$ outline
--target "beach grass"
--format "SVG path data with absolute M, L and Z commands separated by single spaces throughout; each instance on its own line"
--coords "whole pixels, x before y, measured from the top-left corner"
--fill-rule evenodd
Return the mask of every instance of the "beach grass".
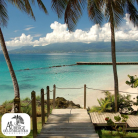
M 120 137 L 116 131 L 112 131 L 112 135 L 110 130 L 103 130 L 105 129 L 101 130 L 100 129 L 96 131 L 98 133 L 99 137 L 100 138 L 120 138 Z M 126 136 L 123 137 L 125 138 L 138 138 L 138 133 L 134 132 L 127 132 Z

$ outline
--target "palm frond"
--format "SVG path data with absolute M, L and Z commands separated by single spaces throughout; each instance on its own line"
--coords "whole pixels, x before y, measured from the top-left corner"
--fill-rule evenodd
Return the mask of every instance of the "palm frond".
M 102 106 L 101 102 L 98 98 L 97 100 L 100 106 Z
M 37 0 L 38 5 L 40 9 L 42 9 L 47 15 L 48 12 L 45 6 L 41 0 Z
M 13 0 L 6 0 L 12 4 L 14 5 L 12 6 L 15 6 L 21 10 L 26 12 L 26 8 L 24 2 L 24 0 L 15 0 L 17 1 Z
M 134 88 L 138 87 L 138 78 L 134 83 Z
M 126 82 L 127 85 L 131 85 L 131 82 L 127 81 Z
M 87 11 L 88 9 L 88 15 L 90 19 L 91 20 L 95 22 L 93 23 L 100 24 L 101 26 L 103 19 L 103 15 L 101 9 L 102 11 L 101 6 L 103 4 L 101 0 L 88 0 Z
M 18 8 L 22 11 L 27 13 L 29 15 L 35 20 L 35 17 L 32 9 L 31 4 L 35 4 L 35 0 L 6 0 Z M 37 0 L 38 5 L 40 9 L 41 9 L 46 13 L 48 13 L 46 8 L 42 1 L 41 0 Z
M 68 2 L 68 0 L 52 0 L 52 6 L 51 6 L 53 10 L 57 13 L 58 17 L 61 18 L 62 16 L 62 14 L 63 16 Z
M 76 24 L 81 16 L 82 15 L 82 11 L 84 7 L 86 0 L 68 0 L 67 5 L 65 10 L 64 21 L 68 26 L 68 29 L 71 31 L 73 31 L 76 25 Z
M 8 0 L 8 2 L 9 2 L 18 8 L 22 11 L 27 13 L 29 15 L 35 20 L 35 18 L 31 5 L 30 6 L 30 0 Z M 34 1 L 32 0 L 31 0 L 32 3 Z
M 138 87 L 138 79 L 136 75 L 134 76 L 132 76 L 128 75 L 128 76 L 130 80 L 131 81 L 126 81 L 126 84 L 132 86 L 130 87 L 134 88 Z
M 114 17 L 115 27 L 118 27 L 122 21 L 122 20 L 124 16 L 124 10 L 119 0 L 115 2 L 114 1 L 112 5 L 113 13 Z
M 118 27 L 119 26 L 121 22 L 123 17 L 124 17 L 124 10 L 122 4 L 120 0 L 115 0 L 117 1 L 110 0 L 112 1 L 108 1 L 105 5 L 105 16 L 107 21 L 111 22 L 112 18 L 113 20 L 114 27 Z
M 95 106 L 91 107 L 91 108 L 89 112 L 100 112 L 101 108 L 100 106 Z
M 30 4 L 28 0 L 24 0 L 25 4 L 26 11 L 30 16 L 31 14 L 31 16 L 35 21 L 35 17 L 32 9 Z
M 5 2 L 6 1 L 1 0 L 3 1 L 0 1 L 0 10 L 1 8 L 0 17 L 0 25 L 3 26 L 7 26 L 8 16 L 6 6 L 7 6 Z
M 131 21 L 134 25 L 135 27 L 135 25 L 138 26 L 138 12 L 135 6 L 134 5 L 134 1 L 132 0 L 126 0 L 126 9 L 128 14 L 130 14 L 130 17 L 129 17 Z M 136 1 L 138 5 L 138 0 L 136 0 Z

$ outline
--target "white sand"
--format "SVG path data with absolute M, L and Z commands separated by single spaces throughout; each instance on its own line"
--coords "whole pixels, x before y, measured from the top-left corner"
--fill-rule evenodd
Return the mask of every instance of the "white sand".
M 129 74 L 129 75 L 133 76 L 137 74 L 137 69 L 133 70 L 127 70 L 124 72 L 118 73 L 119 85 L 119 91 L 129 92 L 130 92 L 129 94 L 131 95 L 131 99 L 135 98 L 138 95 L 136 94 L 130 94 L 133 93 L 138 93 L 137 88 L 132 88 L 125 83 L 127 79 L 129 82 L 129 79 L 127 75 Z M 101 91 L 97 90 L 92 90 L 88 89 L 90 90 L 87 89 L 87 98 L 86 102 L 87 100 L 86 105 L 88 107 L 90 107 L 94 105 L 99 105 L 97 99 L 105 97 L 104 96 L 104 95 Z M 81 105 L 83 108 L 84 104 L 84 97 L 83 95 L 78 97 L 77 97 L 73 99 L 74 102 Z M 107 90 L 114 90 L 113 80 L 112 80 L 108 82 L 110 83 L 102 89 L 106 90 L 105 89 Z M 120 92 L 120 94 L 125 94 L 125 95 L 127 94 L 123 93 Z M 101 89 L 100 87 L 96 89 Z M 113 95 L 115 93 L 112 91 Z M 136 108 L 138 107 L 133 107 Z

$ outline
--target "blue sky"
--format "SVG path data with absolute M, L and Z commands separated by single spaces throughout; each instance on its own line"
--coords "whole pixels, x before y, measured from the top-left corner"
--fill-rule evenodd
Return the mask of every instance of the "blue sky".
M 6 43 L 7 46 L 31 46 L 29 45 L 38 46 L 43 46 L 47 45 L 51 43 L 68 42 L 81 42 L 88 43 L 102 41 L 107 42 L 105 41 L 110 41 L 110 27 L 108 23 L 104 23 L 102 27 L 95 25 L 89 20 L 86 8 L 85 9 L 83 13 L 83 15 L 77 24 L 76 29 L 75 27 L 74 33 L 69 33 L 65 24 L 64 23 L 64 18 L 58 19 L 57 15 L 56 14 L 51 8 L 51 1 L 49 0 L 43 0 L 44 3 L 48 11 L 48 15 L 46 15 L 38 6 L 36 1 L 35 5 L 32 5 L 32 6 L 36 20 L 37 21 L 35 21 L 25 13 L 21 11 L 9 3 L 7 6 L 9 18 L 9 19 L 7 27 L 2 28 Z M 128 19 L 129 15 L 126 15 L 126 17 L 124 17 L 124 21 L 118 30 L 116 30 L 116 41 L 136 41 L 138 38 L 138 29 L 133 26 L 129 21 Z
M 63 24 L 64 23 L 64 19 L 63 16 L 60 20 L 57 16 L 57 15 L 54 10 L 51 9 L 51 1 L 49 0 L 43 0 L 44 3 L 48 11 L 48 12 L 47 16 L 38 6 L 36 1 L 35 5 L 32 5 L 33 11 L 36 18 L 36 21 L 35 21 L 25 13 L 22 12 L 14 6 L 10 4 L 7 5 L 8 12 L 9 18 L 8 24 L 6 29 L 6 27 L 2 28 L 5 38 L 6 41 L 13 37 L 15 37 L 21 35 L 21 33 L 25 33 L 26 35 L 30 34 L 34 35 L 35 34 L 40 34 L 43 36 L 45 36 L 47 32 L 48 33 L 52 32 L 51 28 L 50 27 L 51 23 L 55 22 L 53 21 L 58 21 L 58 22 Z M 85 9 L 82 17 L 79 21 L 76 27 L 76 29 L 88 30 L 92 25 L 93 24 L 91 21 L 90 22 L 87 14 L 87 10 Z M 24 30 L 25 28 L 29 28 L 30 27 L 34 27 L 34 28 L 29 30 L 29 31 Z M 13 32 L 16 30 L 18 30 L 17 32 Z

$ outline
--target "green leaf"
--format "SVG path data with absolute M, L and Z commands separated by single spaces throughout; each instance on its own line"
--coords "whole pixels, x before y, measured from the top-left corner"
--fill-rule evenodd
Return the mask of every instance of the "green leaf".
M 120 118 L 119 115 L 118 116 L 114 116 L 114 119 L 117 121 L 115 122 L 119 122 L 121 120 L 121 116 Z

